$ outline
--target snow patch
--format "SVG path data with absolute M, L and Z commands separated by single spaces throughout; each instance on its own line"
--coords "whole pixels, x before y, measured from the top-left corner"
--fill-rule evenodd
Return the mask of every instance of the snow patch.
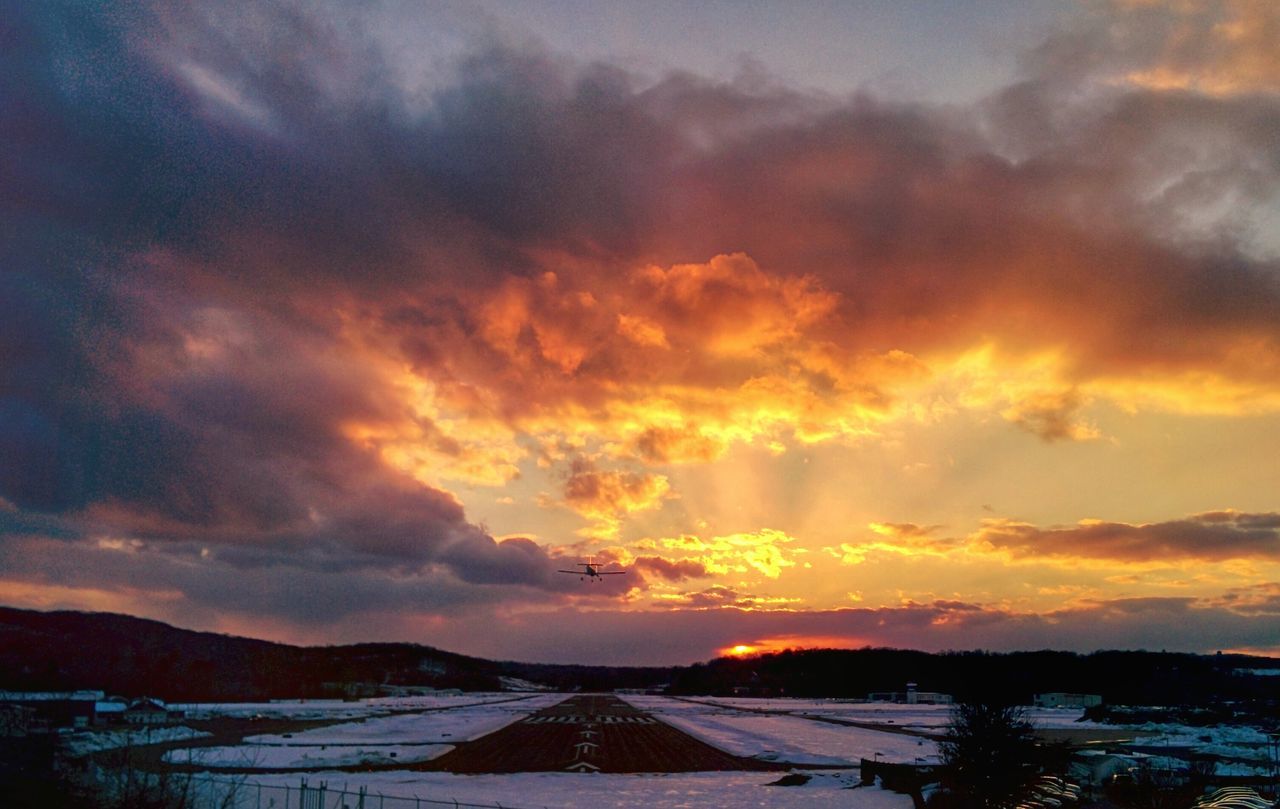
M 123 729 L 75 734 L 66 738 L 64 743 L 66 752 L 73 756 L 82 756 L 107 750 L 194 739 L 211 736 L 210 733 L 199 731 L 183 726 L 175 727 L 160 727 L 145 729 Z

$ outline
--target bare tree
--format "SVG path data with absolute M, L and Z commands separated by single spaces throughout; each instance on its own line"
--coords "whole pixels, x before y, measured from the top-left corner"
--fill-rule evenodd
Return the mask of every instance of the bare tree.
M 1007 809 L 1016 805 L 1027 792 L 1036 773 L 1037 749 L 1032 727 L 1018 707 L 981 702 L 967 702 L 955 705 L 947 732 L 940 746 L 945 770 L 944 779 L 948 798 L 957 809 Z

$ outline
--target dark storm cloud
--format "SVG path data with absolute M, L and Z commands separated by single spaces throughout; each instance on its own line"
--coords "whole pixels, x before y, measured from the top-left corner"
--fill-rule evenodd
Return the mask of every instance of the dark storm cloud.
M 199 547 L 153 549 L 122 544 L 97 545 L 12 537 L 0 543 L 0 559 L 8 577 L 36 584 L 51 584 L 119 595 L 122 601 L 136 596 L 148 602 L 156 617 L 189 625 L 215 625 L 223 614 L 308 627 L 327 627 L 368 613 L 397 611 L 423 615 L 451 615 L 461 610 L 532 597 L 533 593 L 513 584 L 502 588 L 476 587 L 444 569 L 432 569 L 412 575 L 389 575 L 381 569 L 326 569 L 295 563 L 229 564 L 222 559 L 202 555 Z M 245 619 L 247 633 L 252 622 Z
M 391 417 L 372 377 L 334 345 L 332 322 L 311 319 L 292 288 L 318 281 L 355 287 L 406 266 L 398 234 L 427 215 L 451 187 L 430 177 L 455 164 L 426 124 L 407 131 L 388 120 L 385 96 L 351 89 L 347 107 L 321 95 L 317 72 L 348 56 L 360 81 L 377 81 L 378 61 L 369 54 L 344 54 L 333 33 L 308 15 L 265 10 L 282 50 L 255 50 L 195 11 L 173 7 L 87 9 L 69 4 L 29 4 L 6 19 L 0 69 L 1 134 L 9 145 L 0 163 L 4 264 L 0 288 L 0 494 L 18 513 L 5 515 L 6 533 L 16 535 L 52 520 L 64 536 L 123 536 L 173 550 L 204 544 L 243 568 L 281 564 L 330 569 L 447 565 L 465 582 L 550 585 L 548 553 L 527 539 L 500 543 L 470 524 L 454 497 L 408 480 L 341 435 L 344 422 Z M 420 206 L 414 176 L 430 185 Z M 391 194 L 389 177 L 410 184 Z M 406 170 L 427 155 L 440 162 Z

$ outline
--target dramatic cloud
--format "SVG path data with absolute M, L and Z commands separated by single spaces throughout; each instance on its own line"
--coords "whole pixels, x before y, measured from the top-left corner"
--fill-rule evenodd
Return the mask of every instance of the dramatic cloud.
M 576 458 L 573 463 L 564 487 L 564 503 L 582 515 L 597 521 L 591 532 L 608 537 L 616 534 L 620 516 L 636 511 L 658 508 L 663 498 L 669 495 L 669 485 L 665 476 L 631 472 L 598 470 L 588 459 Z
M 867 611 L 830 611 L 851 585 L 803 561 L 820 550 L 860 569 L 874 557 L 957 559 L 991 566 L 956 588 L 905 581 L 904 592 L 983 587 L 982 604 L 1017 596 L 1008 561 L 1087 559 L 1110 563 L 1211 562 L 1221 598 L 1126 611 L 1155 584 L 1114 580 L 1089 611 L 1135 631 L 1145 614 L 1158 626 L 1177 610 L 1223 623 L 1233 643 L 1263 644 L 1247 612 L 1276 575 L 1275 469 L 1260 462 L 1280 414 L 1280 159 L 1275 4 L 1225 1 L 1200 4 L 1099 3 L 1069 14 L 1044 42 L 1028 46 L 1015 80 L 970 104 L 929 105 L 866 90 L 844 96 L 789 87 L 760 66 L 727 81 L 676 70 L 653 74 L 551 52 L 469 12 L 260 2 L 229 14 L 170 1 L 101 8 L 20 2 L 0 29 L 0 496 L 0 597 L 25 603 L 116 606 L 211 626 L 242 625 L 239 603 L 254 603 L 277 634 L 404 612 L 403 636 L 476 645 L 446 622 L 473 608 L 518 635 L 530 615 L 609 603 L 642 633 L 697 613 L 681 653 L 730 643 L 709 615 L 749 637 L 904 637 L 921 620 L 937 643 L 986 616 L 991 643 L 1016 643 L 1048 625 L 1074 628 L 1076 601 L 1054 614 L 867 605 Z M 605 542 L 637 573 L 589 590 L 554 571 Z M 1144 502 L 1081 505 L 1078 483 L 1121 464 L 1147 485 Z M 966 540 L 947 539 L 933 523 L 968 524 L 996 496 L 1019 501 Z M 1220 455 L 1255 458 L 1210 497 L 1195 471 Z M 812 616 L 785 630 L 782 614 L 737 625 L 733 605 L 761 613 L 771 604 Z M 434 13 L 468 18 L 458 42 L 446 42 Z M 1118 520 L 1048 528 L 1096 512 Z M 1242 509 L 1167 520 L 1224 503 Z

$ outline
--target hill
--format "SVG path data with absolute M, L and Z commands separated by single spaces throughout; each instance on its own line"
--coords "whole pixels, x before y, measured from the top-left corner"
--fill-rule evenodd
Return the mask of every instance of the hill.
M 115 614 L 71 612 L 39 612 L 0 608 L 0 687 L 11 689 L 95 688 L 121 694 L 148 694 L 173 699 L 266 698 L 288 696 L 320 696 L 325 690 L 323 683 L 381 681 L 396 677 L 414 680 L 413 673 L 436 674 L 434 681 L 464 680 L 481 672 L 480 661 L 424 647 L 394 644 L 366 644 L 342 647 L 303 648 L 253 639 L 179 629 L 160 622 Z
M 1041 691 L 1100 693 L 1109 703 L 1207 706 L 1226 701 L 1264 701 L 1274 699 L 1277 678 L 1257 672 L 1280 673 L 1280 659 L 1229 654 L 1207 655 L 1136 651 L 1101 651 L 1090 654 L 1050 651 L 995 653 L 977 651 L 934 654 L 900 649 L 796 650 L 745 658 L 722 658 L 686 667 L 627 667 L 537 664 L 485 660 L 409 643 L 370 643 L 340 646 L 304 647 L 178 628 L 156 621 L 109 613 L 43 612 L 0 607 L 0 689 L 26 690 L 98 689 L 121 695 L 151 695 L 173 701 L 258 699 L 337 696 L 383 685 L 455 687 L 467 690 L 499 690 L 505 676 L 563 690 L 602 690 L 669 685 L 673 694 L 726 695 L 742 689 L 758 694 L 816 697 L 863 697 L 870 691 L 900 691 L 911 681 L 922 691 L 938 691 L 964 698 L 995 696 L 1024 703 Z
M 555 688 L 643 686 L 669 682 L 672 669 L 537 665 L 489 661 L 408 643 L 371 643 L 341 646 L 303 647 L 220 634 L 179 629 L 157 621 L 116 614 L 65 611 L 43 612 L 0 607 L 0 689 L 23 690 L 101 689 L 113 694 L 157 696 L 171 701 L 340 696 L 359 685 L 427 686 L 468 690 L 501 690 L 501 677 L 517 677 Z

